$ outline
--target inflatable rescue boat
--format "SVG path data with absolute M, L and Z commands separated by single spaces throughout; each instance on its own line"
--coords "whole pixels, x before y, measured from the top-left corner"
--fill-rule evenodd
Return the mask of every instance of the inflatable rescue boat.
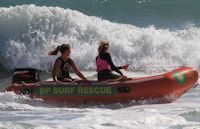
M 62 83 L 58 83 L 50 81 L 40 81 L 39 76 L 39 72 L 35 69 L 16 69 L 13 73 L 13 81 L 11 85 L 5 91 L 12 91 L 17 94 L 21 94 L 30 96 L 32 98 L 42 98 L 45 102 L 58 103 L 64 103 L 62 104 L 71 103 L 98 103 L 102 104 L 123 103 L 134 101 L 147 100 L 161 100 L 156 103 L 168 103 L 174 101 L 190 89 L 197 85 L 198 77 L 198 72 L 194 69 L 190 67 L 182 67 L 161 75 L 139 78 L 134 78 L 128 81 L 106 82 L 91 81 L 90 83 L 82 81 L 74 82 Z

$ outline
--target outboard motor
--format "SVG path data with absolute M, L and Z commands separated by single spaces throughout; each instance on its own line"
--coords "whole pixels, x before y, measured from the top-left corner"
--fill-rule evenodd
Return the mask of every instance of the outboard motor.
M 39 72 L 39 70 L 31 68 L 17 68 L 19 69 L 15 69 L 13 73 L 12 79 L 12 83 L 19 83 L 17 84 L 25 82 L 26 83 L 35 83 L 40 81 Z

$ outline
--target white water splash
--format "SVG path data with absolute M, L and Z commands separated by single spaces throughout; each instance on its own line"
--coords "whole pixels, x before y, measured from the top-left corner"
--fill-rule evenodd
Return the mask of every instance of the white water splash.
M 198 43 L 200 39 L 200 28 L 190 27 L 183 30 L 171 31 L 163 29 L 156 29 L 155 27 L 151 26 L 147 28 L 139 28 L 135 26 L 115 23 L 96 17 L 85 15 L 77 11 L 58 7 L 47 7 L 43 6 L 41 7 L 33 5 L 22 5 L 13 7 L 6 8 L 0 7 L 0 44 L 1 42 L 0 50 L 1 64 L 8 69 L 12 69 L 16 67 L 35 67 L 44 70 L 50 69 L 55 58 L 47 55 L 48 51 L 63 43 L 70 43 L 73 49 L 72 53 L 72 57 L 82 70 L 95 70 L 95 59 L 97 52 L 98 42 L 103 39 L 110 41 L 111 45 L 110 51 L 116 64 L 121 65 L 127 63 L 133 68 L 143 68 L 156 66 L 157 67 L 165 67 L 187 65 L 200 68 L 200 58 L 199 54 L 200 44 Z

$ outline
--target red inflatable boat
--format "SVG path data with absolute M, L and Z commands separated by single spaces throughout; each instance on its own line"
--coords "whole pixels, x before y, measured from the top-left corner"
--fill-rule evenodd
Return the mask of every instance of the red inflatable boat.
M 18 94 L 24 94 L 28 95 L 32 98 L 42 98 L 45 102 L 58 103 L 99 103 L 104 104 L 119 103 L 117 102 L 124 103 L 133 101 L 146 100 L 160 100 L 156 103 L 165 103 L 174 101 L 182 95 L 187 91 L 196 85 L 198 80 L 198 73 L 195 69 L 188 67 L 182 67 L 167 73 L 160 75 L 141 78 L 135 78 L 131 80 L 123 82 L 103 82 L 91 81 L 90 83 L 81 81 L 79 82 L 61 83 L 57 83 L 49 81 L 39 81 L 39 75 L 36 69 L 18 69 L 14 71 L 13 76 L 13 83 L 5 91 L 12 91 Z

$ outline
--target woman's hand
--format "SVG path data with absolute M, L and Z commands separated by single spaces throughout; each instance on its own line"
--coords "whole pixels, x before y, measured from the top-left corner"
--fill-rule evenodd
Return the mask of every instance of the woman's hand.
M 89 80 L 85 78 L 81 80 L 88 81 L 89 81 Z
M 64 83 L 58 80 L 53 81 L 56 83 L 62 84 Z
M 126 65 L 122 66 L 122 69 L 127 70 L 129 66 L 127 63 Z
M 122 77 L 125 79 L 129 78 L 128 77 L 124 75 Z

